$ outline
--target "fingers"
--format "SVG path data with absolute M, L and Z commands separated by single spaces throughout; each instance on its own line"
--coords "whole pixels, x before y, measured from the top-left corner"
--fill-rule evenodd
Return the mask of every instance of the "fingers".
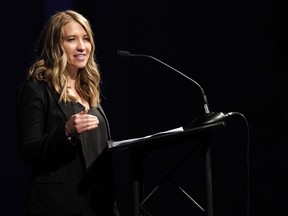
M 87 120 L 86 122 L 81 125 L 79 125 L 79 129 L 80 129 L 79 131 L 80 133 L 94 129 L 98 127 L 99 123 L 98 119 L 96 119 L 92 121 Z
M 99 124 L 99 121 L 97 117 L 92 115 L 86 114 L 82 114 L 80 115 L 75 117 L 75 124 L 74 124 L 76 132 L 79 134 L 83 133 L 83 132 L 91 130 L 97 128 Z
M 86 106 L 84 110 L 79 113 L 81 114 L 88 114 L 88 107 L 87 109 Z
M 99 123 L 99 121 L 97 117 L 93 115 L 88 114 L 88 110 L 86 109 L 82 111 L 81 112 L 74 115 L 68 120 L 65 127 L 66 131 L 66 134 L 73 135 L 80 134 L 87 131 L 92 130 L 98 127 Z

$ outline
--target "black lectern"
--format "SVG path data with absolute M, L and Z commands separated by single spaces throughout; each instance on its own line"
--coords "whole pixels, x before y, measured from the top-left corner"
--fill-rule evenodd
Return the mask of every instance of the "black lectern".
M 143 197 L 142 190 L 142 172 L 141 157 L 143 152 L 147 151 L 154 149 L 164 148 L 170 145 L 173 145 L 181 143 L 185 143 L 191 145 L 203 145 L 204 153 L 205 168 L 206 190 L 206 211 L 196 202 L 180 187 L 177 187 L 202 210 L 206 212 L 204 215 L 213 216 L 213 205 L 212 182 L 211 155 L 211 146 L 209 141 L 211 133 L 216 129 L 220 128 L 224 126 L 226 122 L 222 121 L 197 127 L 190 128 L 183 131 L 159 134 L 152 136 L 148 138 L 136 140 L 129 140 L 119 143 L 111 141 L 108 142 L 108 146 L 111 151 L 115 151 L 128 149 L 132 154 L 132 174 L 133 188 L 134 216 L 141 216 L 145 215 L 145 209 L 142 204 L 146 201 L 153 192 L 153 190 L 147 197 Z M 149 213 L 146 214 L 150 215 Z

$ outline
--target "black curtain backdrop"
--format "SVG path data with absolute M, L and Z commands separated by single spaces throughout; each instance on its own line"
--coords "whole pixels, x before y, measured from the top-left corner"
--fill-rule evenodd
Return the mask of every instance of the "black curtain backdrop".
M 249 123 L 250 215 L 287 215 L 287 173 L 288 167 L 287 130 L 287 50 L 287 2 L 274 0 L 231 1 L 209 1 L 173 0 L 119 1 L 114 0 L 100 1 L 43 1 L 23 1 L 6 1 L 1 11 L 2 29 L 1 34 L 2 50 L 1 59 L 2 136 L 0 148 L 1 173 L 0 177 L 1 203 L 1 215 L 24 215 L 30 170 L 21 159 L 18 146 L 15 111 L 15 103 L 17 88 L 25 78 L 27 69 L 34 58 L 33 48 L 43 25 L 50 15 L 59 10 L 66 9 L 74 9 L 80 12 L 90 20 L 94 30 L 97 50 L 96 54 L 102 74 L 102 103 L 109 118 L 114 141 L 141 136 L 181 126 L 186 126 L 194 119 L 203 114 L 201 91 L 193 83 L 171 70 L 150 59 L 139 58 L 121 59 L 116 56 L 117 50 L 126 50 L 132 53 L 148 54 L 160 59 L 197 81 L 204 89 L 208 98 L 211 111 L 240 112 L 245 115 Z M 244 119 L 239 116 L 234 116 L 227 121 L 227 128 L 213 134 L 212 149 L 213 186 L 215 215 L 246 215 L 247 199 L 247 129 Z M 131 161 L 128 153 L 122 152 L 115 155 L 115 177 L 118 187 L 119 208 L 125 216 L 132 215 L 132 202 L 130 184 Z M 202 165 L 199 161 L 200 149 L 195 149 L 194 154 L 180 170 L 177 180 L 184 185 L 199 202 L 205 206 L 205 193 L 203 189 Z M 169 200 L 178 194 L 165 184 L 161 198 L 149 204 L 155 215 L 174 214 L 180 206 L 183 210 L 177 215 L 205 215 L 191 203 L 181 198 Z M 178 149 L 168 149 L 163 152 L 150 152 L 148 157 L 169 168 L 172 158 L 186 151 L 186 146 Z M 147 184 L 150 188 L 158 174 L 150 167 L 149 162 L 144 161 Z

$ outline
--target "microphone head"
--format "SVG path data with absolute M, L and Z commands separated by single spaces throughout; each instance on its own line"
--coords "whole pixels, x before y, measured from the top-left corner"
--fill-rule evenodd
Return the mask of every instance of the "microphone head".
M 119 51 L 118 49 L 117 54 L 119 57 L 128 58 L 131 56 L 130 53 L 131 52 L 120 50 Z
M 205 115 L 198 118 L 197 118 L 190 123 L 187 128 L 188 129 L 199 126 L 203 126 L 209 124 L 215 123 L 218 122 L 223 121 L 229 116 L 233 114 L 231 113 L 227 114 L 222 112 L 213 112 L 211 113 L 205 114 Z

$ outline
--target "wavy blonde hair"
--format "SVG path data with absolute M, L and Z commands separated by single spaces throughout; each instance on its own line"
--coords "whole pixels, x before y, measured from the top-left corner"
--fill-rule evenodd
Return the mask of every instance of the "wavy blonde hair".
M 67 80 L 65 71 L 67 63 L 67 57 L 62 45 L 63 43 L 63 26 L 72 21 L 78 22 L 85 30 L 90 39 L 91 47 L 91 52 L 86 66 L 78 71 L 77 79 L 75 87 L 80 96 L 89 102 L 91 106 L 96 107 L 100 100 L 100 73 L 94 56 L 95 48 L 95 44 L 93 38 L 94 36 L 89 21 L 82 15 L 72 10 L 65 10 L 67 11 L 58 12 L 52 16 L 42 30 L 38 43 L 37 50 L 37 59 L 35 62 L 30 68 L 28 72 L 28 77 L 32 77 L 38 80 L 49 82 L 54 86 L 55 90 L 60 96 L 59 101 L 68 102 L 75 100 L 68 92 Z

